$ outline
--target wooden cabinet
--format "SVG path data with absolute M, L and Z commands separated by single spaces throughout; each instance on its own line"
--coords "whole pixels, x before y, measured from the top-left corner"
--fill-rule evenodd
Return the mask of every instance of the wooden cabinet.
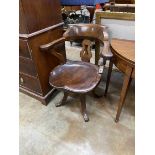
M 41 101 L 43 104 L 47 105 L 54 91 L 54 90 L 49 84 L 49 74 L 52 70 L 55 67 L 61 63 L 55 56 L 50 53 L 44 53 L 39 49 L 40 45 L 46 44 L 61 37 L 63 33 L 63 24 L 61 14 L 61 8 L 59 0 L 53 0 L 55 1 L 47 0 L 20 0 L 19 3 L 19 41 L 19 79 L 20 91 L 21 91 Z M 62 44 L 58 47 L 61 53 L 62 52 L 65 59 L 66 59 L 65 50 L 65 46 L 66 45 Z

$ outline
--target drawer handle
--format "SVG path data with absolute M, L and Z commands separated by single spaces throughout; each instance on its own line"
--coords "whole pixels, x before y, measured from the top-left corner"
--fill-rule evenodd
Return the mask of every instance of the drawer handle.
M 24 81 L 22 77 L 20 79 L 21 84 L 22 83 L 24 83 Z

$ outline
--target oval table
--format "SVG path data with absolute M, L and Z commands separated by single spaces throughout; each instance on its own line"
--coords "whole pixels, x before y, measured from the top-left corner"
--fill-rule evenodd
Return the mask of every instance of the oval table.
M 118 122 L 119 120 L 120 115 L 122 108 L 123 107 L 127 92 L 132 79 L 133 78 L 135 78 L 135 41 L 119 39 L 112 39 L 111 41 L 111 45 L 110 47 L 113 54 L 113 56 L 111 60 L 110 61 L 108 72 L 108 74 L 106 84 L 105 94 L 106 96 L 110 80 L 112 69 L 113 64 L 121 71 L 125 74 L 124 79 L 123 85 L 122 88 L 118 105 L 117 113 L 116 115 L 115 122 Z

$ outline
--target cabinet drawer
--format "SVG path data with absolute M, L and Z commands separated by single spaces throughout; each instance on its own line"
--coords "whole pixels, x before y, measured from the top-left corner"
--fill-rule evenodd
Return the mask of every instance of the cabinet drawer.
M 30 90 L 31 91 L 39 94 L 43 94 L 42 93 L 40 86 L 40 83 L 38 79 L 33 77 L 28 76 L 20 73 L 19 76 L 19 82 L 20 86 Z
M 36 78 L 37 74 L 33 61 L 30 59 L 25 58 L 21 57 L 19 57 L 19 68 L 20 72 L 33 76 L 35 76 Z
M 19 56 L 26 57 L 27 58 L 31 58 L 30 50 L 29 46 L 28 41 L 19 39 Z

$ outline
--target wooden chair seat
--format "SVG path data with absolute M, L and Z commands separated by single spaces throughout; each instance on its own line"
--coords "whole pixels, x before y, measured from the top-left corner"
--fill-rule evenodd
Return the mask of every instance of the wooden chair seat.
M 77 61 L 73 61 L 75 62 L 68 62 L 65 64 L 57 66 L 50 74 L 50 78 L 49 81 L 52 86 L 58 89 L 63 89 L 71 92 L 78 93 L 86 93 L 94 89 L 99 82 L 101 78 L 101 76 L 98 72 L 98 67 L 93 64 L 85 62 Z

